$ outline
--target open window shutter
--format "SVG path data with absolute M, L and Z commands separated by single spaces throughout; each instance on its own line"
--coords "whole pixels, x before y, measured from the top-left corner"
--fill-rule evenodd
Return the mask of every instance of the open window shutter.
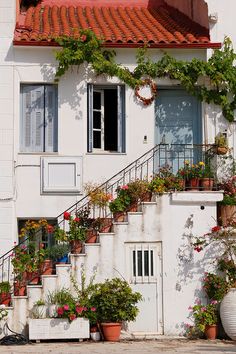
M 118 138 L 117 136 L 118 145 L 117 149 L 119 153 L 124 152 L 125 152 L 125 116 L 124 111 L 125 113 L 124 106 L 125 108 L 124 90 L 124 86 L 118 85 L 117 88 L 117 106 L 118 104 L 117 110 L 118 114 L 117 121 L 118 126 L 117 129 Z
M 57 151 L 57 91 L 56 86 L 51 85 L 47 85 L 46 87 L 45 85 L 45 151 L 48 152 L 52 152 Z
M 22 87 L 22 105 L 21 140 L 21 150 L 27 152 L 32 152 L 43 151 L 43 133 L 44 129 L 43 125 L 44 121 L 44 114 L 43 110 L 44 104 L 44 95 L 42 86 L 27 86 Z
M 88 136 L 88 152 L 92 152 L 93 148 L 93 86 L 92 84 L 88 84 Z

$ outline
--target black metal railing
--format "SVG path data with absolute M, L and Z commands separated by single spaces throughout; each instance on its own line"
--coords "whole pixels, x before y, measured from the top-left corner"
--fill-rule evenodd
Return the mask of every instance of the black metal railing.
M 160 144 L 155 146 L 116 174 L 98 187 L 99 189 L 103 190 L 106 195 L 112 195 L 115 199 L 117 188 L 137 179 L 150 181 L 162 168 L 167 166 L 175 173 L 184 166 L 186 159 L 191 164 L 201 161 L 209 165 L 214 154 L 214 150 L 212 145 L 191 145 L 175 144 L 171 145 L 165 144 Z M 87 215 L 90 220 L 96 220 L 96 218 L 104 219 L 104 223 L 112 221 L 113 216 L 109 209 L 108 205 L 101 206 L 92 204 L 90 199 L 90 195 L 87 195 L 65 211 L 76 216 L 87 212 Z M 0 257 L 0 282 L 8 281 L 13 285 L 17 280 L 18 273 L 14 268 L 12 260 L 16 255 L 18 250 L 23 247 L 26 254 L 30 254 L 30 245 L 32 241 L 30 238 L 24 240 Z M 68 231 L 68 223 L 64 218 L 64 212 L 57 217 L 58 226 L 65 231 Z M 40 235 L 42 230 L 38 230 L 34 236 L 35 250 L 36 252 L 40 250 L 40 246 L 41 240 Z M 40 276 L 41 273 L 40 261 L 37 272 Z M 30 279 L 24 279 L 26 285 L 30 283 Z M 37 254 L 32 254 L 32 259 Z

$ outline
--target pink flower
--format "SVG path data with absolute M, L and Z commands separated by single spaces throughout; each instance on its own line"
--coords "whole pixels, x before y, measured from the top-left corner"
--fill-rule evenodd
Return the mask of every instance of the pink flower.
M 69 317 L 70 321 L 74 321 L 72 320 L 76 319 L 76 315 L 74 314 L 70 314 Z
M 96 311 L 96 308 L 95 307 L 91 307 L 91 311 L 94 312 Z
M 191 305 L 190 307 L 189 305 L 188 310 L 192 310 L 193 309 Z
M 76 306 L 76 311 L 79 315 L 80 314 L 83 312 L 83 307 L 79 306 Z
M 64 219 L 67 220 L 69 220 L 71 215 L 69 212 L 64 212 L 63 216 L 64 214 Z
M 64 305 L 64 310 L 68 311 L 69 309 L 69 305 L 65 304 L 67 305 Z
M 195 302 L 197 305 L 200 305 L 201 303 L 200 299 L 196 299 Z
M 65 310 L 61 307 L 60 306 L 57 310 L 58 315 L 63 315 L 64 311 Z
M 120 188 L 123 190 L 127 190 L 129 188 L 128 185 L 125 185 Z
M 212 300 L 210 304 L 216 305 L 218 302 L 217 300 Z
M 201 312 L 205 312 L 207 310 L 206 307 L 202 307 L 201 310 Z

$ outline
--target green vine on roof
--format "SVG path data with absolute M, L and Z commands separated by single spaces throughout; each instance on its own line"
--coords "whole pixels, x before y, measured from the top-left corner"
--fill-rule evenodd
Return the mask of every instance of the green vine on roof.
M 78 38 L 66 37 L 61 37 L 56 39 L 57 43 L 63 48 L 56 52 L 56 58 L 59 64 L 56 73 L 55 80 L 59 81 L 60 77 L 64 75 L 69 68 L 74 65 L 79 66 L 84 63 L 90 64 L 92 68 L 97 75 L 105 74 L 111 77 L 116 77 L 122 82 L 134 89 L 141 84 L 144 77 L 149 77 L 153 79 L 167 77 L 178 80 L 183 87 L 191 94 L 195 96 L 201 101 L 209 103 L 213 103 L 220 106 L 224 117 L 231 123 L 234 119 L 234 111 L 236 108 L 236 69 L 234 62 L 236 55 L 233 50 L 231 40 L 227 36 L 221 49 L 216 49 L 210 59 L 206 62 L 200 59 L 194 58 L 190 61 L 180 61 L 165 53 L 159 61 L 153 61 L 148 55 L 147 48 L 142 48 L 138 50 L 136 58 L 137 65 L 133 71 L 115 62 L 115 54 L 114 50 L 106 50 L 102 47 L 103 41 L 97 38 L 91 30 L 81 30 Z

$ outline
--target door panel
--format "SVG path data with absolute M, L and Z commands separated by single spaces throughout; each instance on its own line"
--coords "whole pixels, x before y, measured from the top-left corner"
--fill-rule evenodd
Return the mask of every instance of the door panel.
M 202 140 L 201 127 L 200 102 L 194 97 L 183 90 L 175 90 L 160 90 L 155 103 L 155 143 L 157 144 L 161 143 L 174 144 L 200 144 Z

